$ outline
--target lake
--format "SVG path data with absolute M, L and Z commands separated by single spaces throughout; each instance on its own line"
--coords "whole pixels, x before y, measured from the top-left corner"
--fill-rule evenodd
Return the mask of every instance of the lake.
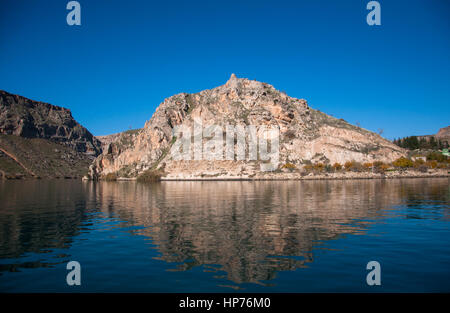
M 0 292 L 450 292 L 450 190 L 448 178 L 321 181 L 218 181 L 166 182 L 143 184 L 135 182 L 86 182 L 71 180 L 0 181 Z M 81 286 L 69 286 L 66 282 L 68 261 L 78 261 L 81 266 Z M 371 261 L 379 262 L 381 270 L 381 286 L 368 286 L 366 264 Z

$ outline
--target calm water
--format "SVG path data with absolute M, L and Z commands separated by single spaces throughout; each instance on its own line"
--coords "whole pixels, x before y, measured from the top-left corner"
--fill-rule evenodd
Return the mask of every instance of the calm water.
M 66 180 L 38 181 L 0 181 L 0 292 L 70 292 L 74 291 L 99 292 L 311 292 L 450 292 L 450 199 L 449 178 L 425 179 L 287 182 L 165 182 L 149 185 L 132 182 L 86 182 Z M 76 259 L 81 265 L 81 286 L 71 287 L 66 284 L 66 263 Z M 370 287 L 366 283 L 366 264 L 373 259 L 381 264 L 381 286 Z

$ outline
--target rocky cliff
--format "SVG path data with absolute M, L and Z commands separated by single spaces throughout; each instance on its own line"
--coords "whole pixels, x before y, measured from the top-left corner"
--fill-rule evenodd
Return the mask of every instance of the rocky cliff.
M 450 126 L 448 126 L 444 128 L 441 128 L 435 136 L 438 140 L 446 141 L 450 143 Z
M 39 138 L 48 139 L 54 142 L 59 143 L 80 152 L 96 156 L 101 153 L 101 143 L 87 129 L 82 126 L 73 118 L 70 110 L 62 107 L 56 106 L 46 103 L 32 100 L 18 95 L 14 95 L 4 91 L 0 90 L 0 134 L 13 135 L 28 138 Z
M 431 135 L 427 135 L 415 136 L 419 141 L 421 140 L 425 140 L 429 142 L 430 140 L 441 141 L 442 144 L 447 143 L 447 145 L 450 144 L 450 126 L 446 126 L 448 127 L 440 128 L 439 131 L 435 134 Z
M 226 177 L 246 178 L 267 175 L 259 170 L 261 161 L 231 160 L 175 160 L 174 155 L 170 152 L 178 138 L 173 135 L 174 127 L 181 126 L 193 128 L 197 125 L 220 125 L 225 129 L 226 125 L 243 126 L 253 125 L 259 128 L 263 126 L 277 128 L 279 132 L 279 168 L 288 163 L 300 168 L 305 164 L 312 162 L 334 163 L 354 160 L 360 162 L 371 162 L 376 160 L 390 162 L 405 154 L 404 150 L 374 133 L 353 125 L 309 107 L 306 100 L 293 98 L 277 90 L 269 84 L 237 77 L 233 74 L 225 85 L 193 94 L 181 93 L 166 99 L 160 104 L 151 118 L 142 129 L 117 135 L 106 147 L 103 152 L 92 165 L 90 174 L 92 178 L 97 178 L 113 172 L 120 177 L 134 177 L 149 169 L 163 169 L 167 178 Z
M 5 178 L 38 177 L 81 177 L 86 174 L 93 159 L 101 153 L 101 143 L 85 128 L 78 123 L 72 116 L 70 110 L 42 102 L 32 100 L 0 90 L 0 177 Z

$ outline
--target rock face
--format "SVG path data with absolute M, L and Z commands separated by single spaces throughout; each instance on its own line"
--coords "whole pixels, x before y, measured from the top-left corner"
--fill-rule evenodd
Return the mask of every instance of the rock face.
M 428 135 L 416 136 L 418 140 L 423 140 L 430 141 L 432 138 L 437 141 L 441 141 L 441 143 L 443 143 L 447 142 L 447 144 L 450 144 L 450 126 L 446 126 L 448 127 L 441 128 L 436 134 L 432 135 Z
M 88 173 L 89 166 L 92 162 L 92 157 L 81 152 L 78 152 L 69 147 L 59 144 L 47 139 L 37 138 L 26 138 L 13 135 L 8 135 L 0 134 L 0 178 L 6 178 L 10 179 L 17 178 L 30 178 L 34 177 L 49 178 L 80 178 Z
M 96 156 L 101 153 L 101 143 L 85 128 L 78 123 L 72 116 L 70 110 L 42 102 L 34 101 L 18 95 L 14 95 L 4 91 L 0 90 L 0 134 L 13 135 L 28 138 L 39 138 L 48 139 L 54 142 L 59 143 L 75 150 L 89 155 Z
M 320 162 L 332 164 L 336 162 L 343 163 L 347 161 L 371 162 L 376 160 L 390 162 L 405 154 L 404 150 L 374 133 L 352 125 L 343 120 L 332 117 L 309 107 L 306 100 L 293 98 L 265 83 L 252 80 L 238 78 L 233 74 L 225 85 L 193 94 L 181 93 L 168 98 L 161 103 L 143 129 L 123 133 L 115 137 L 105 148 L 103 152 L 95 161 L 91 168 L 91 177 L 95 178 L 114 172 L 120 177 L 134 177 L 149 169 L 163 169 L 167 178 L 224 177 L 257 177 L 262 174 L 260 170 L 260 161 L 175 160 L 173 154 L 169 152 L 178 139 L 173 134 L 174 126 L 194 127 L 199 124 L 206 125 L 220 125 L 225 129 L 226 125 L 243 126 L 254 125 L 258 128 L 264 126 L 277 128 L 279 132 L 279 169 L 288 162 L 299 168 L 310 162 Z
M 437 134 L 434 136 L 439 140 L 446 141 L 450 143 L 450 126 L 448 126 L 444 128 L 441 128 Z
M 70 110 L 46 103 L 31 100 L 21 96 L 11 94 L 0 90 L 0 178 L 45 177 L 53 178 L 57 177 L 74 178 L 80 178 L 88 173 L 89 166 L 92 162 L 101 152 L 101 143 L 85 128 L 75 121 L 71 114 Z

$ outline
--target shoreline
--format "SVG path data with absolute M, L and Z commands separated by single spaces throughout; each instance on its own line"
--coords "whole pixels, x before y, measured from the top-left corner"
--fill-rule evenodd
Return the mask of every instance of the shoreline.
M 450 173 L 449 175 L 427 176 L 404 176 L 382 177 L 349 177 L 345 178 L 327 177 L 298 178 L 258 178 L 254 179 L 250 178 L 212 178 L 214 179 L 206 178 L 177 178 L 179 179 L 172 178 L 162 179 L 159 181 L 169 181 L 173 182 L 180 181 L 180 182 L 185 181 L 303 181 L 326 180 L 365 180 L 380 179 L 378 180 L 387 179 L 403 179 L 426 178 L 450 178 Z M 119 179 L 116 181 L 136 181 L 136 179 Z
M 427 173 L 419 173 L 415 171 L 389 172 L 383 174 L 379 174 L 363 172 L 350 172 L 328 173 L 315 174 L 311 173 L 303 176 L 299 173 L 275 173 L 248 177 L 250 176 L 220 176 L 216 175 L 212 176 L 205 176 L 185 175 L 161 177 L 159 181 L 298 181 L 321 180 L 358 180 L 381 179 L 421 178 L 450 178 L 450 171 L 446 169 L 440 169 L 438 170 L 432 170 Z M 44 179 L 67 180 L 72 180 L 93 181 L 95 180 L 85 177 L 70 177 L 42 177 L 38 178 L 28 177 L 22 177 L 24 178 L 6 179 L 7 178 L 0 179 L 0 181 L 37 180 Z M 137 177 L 128 178 L 126 177 L 119 177 L 114 180 L 109 180 L 101 179 L 95 181 L 137 181 Z
M 219 177 L 162 177 L 160 181 L 296 181 L 319 180 L 358 180 L 381 179 L 417 178 L 450 178 L 450 172 L 442 171 L 438 171 L 433 173 L 395 173 L 383 174 L 361 173 L 350 173 L 346 174 L 338 173 L 340 174 L 333 173 L 326 175 L 325 174 L 301 176 L 297 174 L 287 176 L 286 174 L 272 175 L 269 177 L 229 177 L 225 176 Z M 123 179 L 127 181 L 131 179 Z M 118 181 L 122 179 L 119 178 Z

